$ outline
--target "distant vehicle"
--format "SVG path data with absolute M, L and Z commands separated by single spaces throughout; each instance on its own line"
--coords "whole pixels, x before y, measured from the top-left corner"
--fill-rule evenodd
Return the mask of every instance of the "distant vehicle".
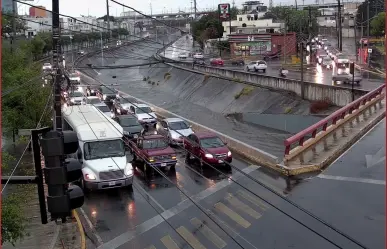
M 348 56 L 345 55 L 341 53 L 340 54 L 336 54 L 335 58 L 335 62 L 336 64 L 341 63 L 349 63 L 349 59 Z
M 133 162 L 138 162 L 134 164 L 133 163 L 134 169 L 137 167 L 137 163 L 139 163 L 138 167 L 142 170 L 147 178 L 151 177 L 153 171 L 153 167 L 157 167 L 159 170 L 174 172 L 177 161 L 176 152 L 168 144 L 165 138 L 161 135 L 155 135 L 151 135 L 139 136 L 136 142 L 131 142 L 133 155 Z
M 193 63 L 196 64 L 201 65 L 205 65 L 205 63 L 204 59 L 194 59 Z
M 78 52 L 79 55 L 84 55 L 86 53 L 82 50 L 81 50 L 79 51 Z
M 113 102 L 113 108 L 115 113 L 119 115 L 127 114 L 130 110 L 131 102 L 125 98 L 117 97 Z
M 117 95 L 117 92 L 113 89 L 109 88 L 105 86 L 102 86 L 98 87 L 96 95 L 97 96 L 102 100 L 106 102 L 107 102 L 111 101 L 115 99 Z
M 201 53 L 195 53 L 193 56 L 194 59 L 203 59 L 204 57 L 205 56 Z
M 104 45 L 103 48 L 106 49 L 108 48 L 108 45 Z
M 106 104 L 101 102 L 102 103 L 92 105 L 96 108 L 101 112 L 107 116 L 111 118 L 115 117 L 114 116 L 114 115 L 107 105 Z
M 49 63 L 44 63 L 42 67 L 42 70 L 45 71 L 52 70 L 52 65 Z
M 118 40 L 116 44 L 118 46 L 122 45 L 122 41 Z
M 179 53 L 178 58 L 182 59 L 186 59 L 188 56 L 188 54 L 186 53 Z
M 157 116 L 149 106 L 145 104 L 135 103 L 131 103 L 129 109 L 130 113 L 131 113 L 136 116 L 136 117 L 141 124 L 156 124 L 157 122 Z
M 74 105 L 82 105 L 86 104 L 86 100 L 84 94 L 82 92 L 76 91 L 74 92 L 70 92 L 68 95 L 68 97 L 67 104 L 71 106 Z
M 329 58 L 328 54 L 324 53 L 326 54 L 320 54 L 318 57 L 318 63 L 321 64 L 322 64 L 322 63 L 324 59 L 325 58 Z
M 361 75 L 354 74 L 354 80 L 352 75 L 353 74 L 351 74 L 344 72 L 344 73 L 332 75 L 332 80 L 335 84 L 337 82 L 341 82 L 344 84 L 352 84 L 352 82 L 353 82 L 358 85 L 359 85 L 362 80 L 362 79 Z
M 224 61 L 220 58 L 212 58 L 214 59 L 210 59 L 210 65 L 215 66 L 224 66 Z
M 231 170 L 231 165 L 225 164 L 226 162 L 231 163 L 232 161 L 232 156 L 231 152 L 226 145 L 216 134 L 208 132 L 197 132 L 199 133 L 194 133 L 183 139 L 183 144 L 186 151 L 186 162 L 189 163 L 194 159 L 198 160 L 201 167 L 206 166 L 207 163 L 211 165 L 223 165 L 227 170 Z
M 337 73 L 339 74 L 344 73 L 350 73 L 350 64 L 349 62 L 347 63 L 337 63 L 336 65 L 337 69 Z
M 325 56 L 322 60 L 321 66 L 327 69 L 332 69 L 333 67 L 333 63 L 332 59 L 328 56 L 326 58 Z
M 101 98 L 99 98 L 96 96 L 88 96 L 86 99 L 86 104 L 94 105 L 96 104 L 100 104 L 102 103 L 100 99 Z
M 231 64 L 237 66 L 244 66 L 245 64 L 245 63 L 244 59 L 240 58 L 235 58 L 231 60 Z
M 327 41 L 327 42 L 324 43 L 324 50 L 326 50 L 326 51 L 332 47 L 331 43 Z
M 83 176 L 80 178 L 79 183 L 85 192 L 96 189 L 100 190 L 105 189 L 114 188 L 131 187 L 133 180 L 133 169 L 131 163 L 128 162 L 125 152 L 124 144 L 122 139 L 123 128 L 115 122 L 109 120 L 93 106 L 89 105 L 70 107 L 62 110 L 63 115 L 63 130 L 72 130 L 76 132 L 79 142 L 79 146 L 78 150 L 73 156 L 82 163 L 82 170 Z
M 162 135 L 168 138 L 169 143 L 172 145 L 182 144 L 183 142 L 183 137 L 191 134 L 194 133 L 189 124 L 188 124 L 183 120 L 179 118 L 167 118 L 160 121 L 162 122 L 157 123 L 156 127 L 158 134 Z
M 70 83 L 77 82 L 75 83 L 80 83 L 81 81 L 80 74 L 76 72 L 72 72 L 74 73 L 69 73 L 69 77 Z
M 325 45 L 326 42 L 327 44 L 328 40 L 326 38 L 322 38 L 320 41 L 320 45 L 323 46 Z
M 131 115 L 120 115 L 113 118 L 123 129 L 123 131 L 124 137 L 128 139 L 128 140 L 137 139 L 141 132 L 143 128 L 141 124 L 140 124 L 135 116 Z
M 89 86 L 91 85 L 87 86 L 86 91 L 86 95 L 89 96 L 96 96 L 97 94 L 97 90 L 98 86 Z
M 281 54 L 281 52 L 279 51 L 275 52 L 267 52 L 264 54 L 264 58 L 262 58 L 266 61 L 267 60 L 275 59 L 279 59 Z
M 250 62 L 250 63 L 246 65 L 246 71 L 257 71 L 255 72 L 263 71 L 261 72 L 265 73 L 267 68 L 267 63 L 265 61 L 259 60 L 261 61 L 256 61 Z

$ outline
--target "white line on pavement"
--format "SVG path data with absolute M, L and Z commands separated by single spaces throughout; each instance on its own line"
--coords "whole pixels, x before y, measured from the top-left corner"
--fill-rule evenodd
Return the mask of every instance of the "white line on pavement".
M 338 176 L 327 175 L 319 174 L 321 175 L 317 176 L 319 178 L 333 180 L 345 181 L 352 182 L 364 183 L 382 185 L 386 185 L 386 181 L 384 180 L 377 180 L 373 179 L 361 178 L 348 177 Z

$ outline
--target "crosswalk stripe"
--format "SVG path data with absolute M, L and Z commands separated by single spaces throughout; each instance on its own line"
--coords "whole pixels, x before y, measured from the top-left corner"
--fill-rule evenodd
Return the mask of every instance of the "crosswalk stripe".
M 157 248 L 153 245 L 150 246 L 144 249 L 155 249 Z
M 250 202 L 261 208 L 264 211 L 268 209 L 268 206 L 259 199 L 255 197 L 244 191 L 240 190 L 237 193 L 244 198 Z
M 169 249 L 180 249 L 174 240 L 168 235 L 167 235 L 162 238 L 161 239 L 162 243 Z
M 261 216 L 261 214 L 256 211 L 241 201 L 231 194 L 229 193 L 227 197 L 226 198 L 230 203 L 232 206 L 246 213 L 256 219 L 259 219 Z
M 199 241 L 198 239 L 194 237 L 194 235 L 187 230 L 184 226 L 180 226 L 176 231 L 190 244 L 193 249 L 206 249 Z
M 230 218 L 236 222 L 240 225 L 245 228 L 247 228 L 252 224 L 250 223 L 238 214 L 236 212 L 229 208 L 221 202 L 219 202 L 214 205 L 216 209 L 222 212 L 228 216 Z
M 191 222 L 195 228 L 199 230 L 203 235 L 220 249 L 226 246 L 227 244 L 227 243 L 223 241 L 220 237 L 207 226 L 201 221 L 199 219 L 195 218 L 191 219 Z

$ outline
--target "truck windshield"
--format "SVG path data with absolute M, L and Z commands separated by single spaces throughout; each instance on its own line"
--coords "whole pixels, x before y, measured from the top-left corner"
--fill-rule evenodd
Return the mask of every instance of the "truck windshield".
M 135 114 L 136 113 L 140 114 L 143 113 L 152 113 L 152 111 L 150 107 L 140 107 L 136 108 Z
M 150 139 L 148 140 L 144 140 L 143 143 L 143 149 L 151 149 L 162 148 L 166 148 L 168 145 L 164 139 Z
M 113 157 L 121 157 L 125 156 L 125 150 L 124 145 L 122 140 L 116 140 L 98 141 L 85 143 L 84 148 L 85 160 L 90 160 L 106 158 Z
M 206 148 L 214 148 L 223 147 L 225 146 L 221 139 L 220 139 L 217 137 L 212 137 L 208 138 L 204 138 L 200 140 L 200 143 L 201 147 Z
M 173 122 L 169 123 L 169 126 L 171 130 L 184 130 L 189 128 L 189 127 L 185 122 L 181 121 L 179 122 Z

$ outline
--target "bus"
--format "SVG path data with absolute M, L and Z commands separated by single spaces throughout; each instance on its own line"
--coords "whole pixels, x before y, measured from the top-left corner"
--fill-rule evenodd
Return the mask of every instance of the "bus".
M 133 179 L 133 171 L 132 164 L 127 161 L 123 137 L 123 128 L 116 122 L 99 111 L 93 105 L 81 105 L 79 106 L 70 106 L 62 108 L 63 124 L 63 130 L 71 130 L 76 132 L 79 140 L 79 146 L 78 150 L 72 157 L 76 158 L 83 165 L 82 169 L 83 175 L 79 182 L 84 191 L 96 190 L 125 187 L 132 187 Z

